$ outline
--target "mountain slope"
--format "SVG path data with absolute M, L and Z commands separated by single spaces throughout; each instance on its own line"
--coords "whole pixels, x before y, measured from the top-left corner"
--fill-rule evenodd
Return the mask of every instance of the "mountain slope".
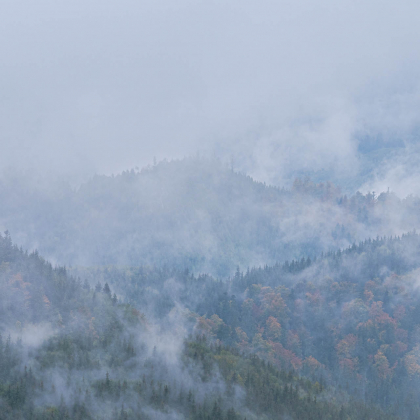
M 180 332 L 189 325 L 188 318 L 171 310 L 171 317 L 162 316 L 153 323 L 134 307 L 120 303 L 112 293 L 108 284 L 92 289 L 89 284 L 71 276 L 62 268 L 54 268 L 35 253 L 29 255 L 11 244 L 10 236 L 0 237 L 0 363 L 0 419 L 114 419 L 180 419 L 203 420 L 279 419 L 285 417 L 293 419 L 325 419 L 346 418 L 352 420 L 363 418 L 395 420 L 378 408 L 355 401 L 349 401 L 332 388 L 300 377 L 295 373 L 279 369 L 252 354 L 246 356 L 234 348 L 224 347 L 201 334 L 184 342 L 185 333 Z
M 358 193 L 351 197 L 341 196 L 338 188 L 330 184 L 314 184 L 308 180 L 296 180 L 291 191 L 267 186 L 226 168 L 217 161 L 196 158 L 161 163 L 138 172 L 132 171 L 115 176 L 96 176 L 75 191 L 61 183 L 52 188 L 53 179 L 42 184 L 29 177 L 5 177 L 0 183 L 0 224 L 11 232 L 18 243 L 29 249 L 37 248 L 46 257 L 61 264 L 90 266 L 113 265 L 168 265 L 223 276 L 233 273 L 237 266 L 243 268 L 316 255 L 331 249 L 344 248 L 367 237 L 399 234 L 420 225 L 419 199 L 410 197 L 401 201 L 391 193 L 362 195 Z
M 103 283 L 108 282 L 131 304 L 141 308 L 151 317 L 163 318 L 182 307 L 195 321 L 195 331 L 247 354 L 255 354 L 280 369 L 291 369 L 315 381 L 322 381 L 334 389 L 339 389 L 356 400 L 379 405 L 388 412 L 406 419 L 420 418 L 419 392 L 420 376 L 420 296 L 418 286 L 420 263 L 420 236 L 413 233 L 394 238 L 369 239 L 343 251 L 331 252 L 312 260 L 308 258 L 277 265 L 251 269 L 244 273 L 238 272 L 227 281 L 220 281 L 208 275 L 195 276 L 184 270 L 138 267 L 119 269 L 110 267 L 101 269 L 77 270 L 80 275 Z

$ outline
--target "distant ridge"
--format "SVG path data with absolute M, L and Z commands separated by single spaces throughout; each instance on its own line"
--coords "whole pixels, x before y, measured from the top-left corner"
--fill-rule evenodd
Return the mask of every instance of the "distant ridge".
M 76 191 L 65 185 L 49 189 L 23 177 L 0 180 L 0 225 L 11 232 L 17 243 L 29 249 L 37 248 L 46 257 L 61 264 L 90 266 L 117 265 L 167 265 L 225 276 L 232 274 L 238 266 L 242 268 L 316 256 L 331 249 L 348 247 L 369 237 L 398 235 L 420 225 L 420 201 L 414 197 L 401 200 L 391 193 L 357 193 L 350 197 L 342 195 L 339 188 L 328 182 L 315 184 L 308 179 L 297 179 L 290 190 L 266 185 L 247 176 L 233 171 L 217 160 L 201 158 L 187 158 L 182 160 L 164 161 L 139 171 L 130 170 L 115 176 L 98 175 L 83 184 Z

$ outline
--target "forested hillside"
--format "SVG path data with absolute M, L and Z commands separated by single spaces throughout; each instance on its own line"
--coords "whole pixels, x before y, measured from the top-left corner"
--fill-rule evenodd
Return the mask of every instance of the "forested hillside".
M 0 226 L 10 231 L 17 243 L 28 249 L 38 249 L 42 255 L 59 264 L 84 266 L 123 265 L 137 266 L 142 265 L 169 266 L 222 276 L 233 274 L 237 266 L 243 268 L 309 257 L 338 248 L 343 248 L 369 237 L 396 235 L 420 226 L 420 201 L 414 197 L 400 199 L 391 192 L 343 195 L 339 188 L 329 183 L 315 184 L 308 180 L 296 180 L 290 190 L 264 185 L 247 176 L 233 171 L 214 159 L 191 158 L 178 161 L 162 162 L 139 171 L 128 171 L 115 176 L 96 176 L 75 189 L 64 183 L 55 184 L 51 179 L 38 180 L 29 173 L 25 175 L 8 174 L 0 179 Z
M 419 201 L 416 197 L 398 198 L 391 192 L 343 195 L 336 186 L 297 179 L 290 190 L 263 185 L 212 160 L 194 159 L 161 163 L 138 172 L 132 171 L 109 177 L 99 175 L 75 190 L 62 185 L 52 190 L 23 177 L 3 179 L 0 192 L 4 204 L 1 208 L 2 221 L 17 232 L 18 244 L 36 242 L 54 261 L 72 262 L 71 267 L 55 266 L 41 257 L 38 251 L 28 252 L 13 244 L 8 230 L 0 239 L 0 390 L 1 418 L 64 419 L 300 419 L 416 419 L 420 417 L 420 295 L 418 289 L 420 237 L 412 228 L 419 222 Z M 357 240 L 374 233 L 371 239 Z
M 216 341 L 245 353 L 257 355 L 279 369 L 292 370 L 313 380 L 341 391 L 356 400 L 381 406 L 384 410 L 402 418 L 420 418 L 420 392 L 420 295 L 418 289 L 418 280 L 420 264 L 420 237 L 415 232 L 398 237 L 370 239 L 341 251 L 331 252 L 312 260 L 308 258 L 236 273 L 229 281 L 221 281 L 207 275 L 192 276 L 189 272 L 170 269 L 130 268 L 123 270 L 109 268 L 78 271 L 83 276 L 116 287 L 130 304 L 144 308 L 150 317 L 163 318 L 177 308 L 184 308 L 196 321 L 195 330 Z
M 210 301 L 220 309 L 226 323 L 215 313 L 203 308 L 209 317 L 176 307 L 175 299 L 168 305 L 167 310 L 148 318 L 140 311 L 143 305 L 135 296 L 131 305 L 113 293 L 113 284 L 101 283 L 105 273 L 97 272 L 97 282 L 92 288 L 88 282 L 68 274 L 64 268 L 55 268 L 36 253 L 29 254 L 13 245 L 7 232 L 0 240 L 0 419 L 164 419 L 225 420 L 254 419 L 395 419 L 391 414 L 387 414 L 370 401 L 366 404 L 360 396 L 351 397 L 349 392 L 335 387 L 328 375 L 318 371 L 300 371 L 300 367 L 278 362 L 285 350 L 272 356 L 263 347 L 275 346 L 281 335 L 276 336 L 276 321 L 268 320 L 275 326 L 264 333 L 259 317 L 248 327 L 261 329 L 251 342 L 260 341 L 261 347 L 250 348 L 245 337 L 246 333 L 239 325 L 241 316 L 235 320 L 228 318 L 227 313 L 234 318 L 239 315 L 227 307 L 226 288 L 243 287 L 251 273 L 223 285 L 207 277 L 197 279 L 184 272 L 179 275 L 187 281 L 182 287 L 192 286 L 192 292 L 199 287 L 216 284 L 219 288 Z M 157 269 L 155 276 L 145 276 L 130 283 L 121 282 L 120 287 L 145 287 L 160 277 L 170 283 L 174 277 Z M 318 368 L 317 362 L 310 359 L 309 368 Z M 149 311 L 150 305 L 144 305 L 144 310 Z M 125 272 L 118 277 L 124 279 Z

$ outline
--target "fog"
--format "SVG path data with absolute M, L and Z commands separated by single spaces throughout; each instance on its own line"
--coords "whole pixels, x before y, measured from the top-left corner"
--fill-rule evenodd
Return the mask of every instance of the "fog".
M 412 1 L 341 1 L 256 2 L 130 1 L 15 1 L 3 0 L 0 5 L 0 122 L 1 166 L 59 173 L 77 182 L 95 173 L 109 174 L 165 158 L 177 158 L 193 154 L 217 155 L 260 180 L 280 185 L 288 184 L 295 175 L 303 172 L 320 179 L 335 179 L 353 192 L 358 188 L 390 187 L 404 196 L 408 191 L 404 184 L 398 192 L 401 178 L 412 186 L 411 174 L 395 170 L 392 160 L 381 172 L 372 168 L 389 156 L 371 152 L 390 147 L 402 156 L 398 163 L 402 165 L 410 147 L 417 142 L 419 93 L 418 85 L 420 30 L 418 25 L 419 3 Z M 370 173 L 369 184 L 357 175 Z
M 196 420 L 292 419 L 408 420 L 420 418 L 420 237 L 416 232 L 420 227 L 420 54 L 419 2 L 306 0 L 258 1 L 76 0 L 0 0 L 0 233 L 0 304 L 0 418 L 111 420 L 181 419 Z

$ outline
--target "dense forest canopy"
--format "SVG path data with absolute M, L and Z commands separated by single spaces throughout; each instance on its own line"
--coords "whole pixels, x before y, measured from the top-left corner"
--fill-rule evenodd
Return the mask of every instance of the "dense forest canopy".
M 283 366 L 261 348 L 247 349 L 243 339 L 247 334 L 238 326 L 237 314 L 217 301 L 226 295 L 223 285 L 214 297 L 216 306 L 233 313 L 225 317 L 227 324 L 216 314 L 202 307 L 210 318 L 185 308 L 176 310 L 176 298 L 167 304 L 173 307 L 147 318 L 138 308 L 148 309 L 154 303 L 145 304 L 135 296 L 131 304 L 122 301 L 112 290 L 112 285 L 100 282 L 109 271 L 95 274 L 99 282 L 92 287 L 89 283 L 71 275 L 62 267 L 54 267 L 35 253 L 29 254 L 14 246 L 7 232 L 0 240 L 0 314 L 2 333 L 0 343 L 0 418 L 51 419 L 170 419 L 177 418 L 226 420 L 288 417 L 294 419 L 396 419 L 393 408 L 388 414 L 373 397 L 367 403 L 347 391 L 336 389 L 326 373 L 317 372 L 319 362 L 311 357 L 307 363 L 312 372 L 299 371 L 299 366 Z M 187 288 L 210 288 L 221 284 L 209 277 L 195 279 L 185 271 L 173 274 L 166 282 L 176 277 Z M 140 287 L 145 287 L 148 282 L 158 286 L 152 279 L 167 277 L 168 273 L 157 268 L 156 273 L 141 271 Z M 270 316 L 269 346 L 280 338 L 274 318 Z M 251 342 L 264 341 L 262 334 L 258 333 Z M 243 275 L 239 273 L 237 287 L 241 288 Z M 132 280 L 119 286 L 130 288 L 133 284 Z M 154 304 L 161 306 L 160 296 L 156 295 Z M 120 280 L 128 273 L 121 272 Z
M 397 237 L 378 237 L 355 244 L 345 249 L 283 263 L 240 271 L 224 280 L 174 267 L 126 267 L 70 268 L 54 267 L 35 252 L 29 254 L 15 246 L 7 232 L 0 239 L 1 274 L 0 313 L 2 338 L 0 348 L 2 418 L 74 418 L 151 419 L 155 418 L 228 419 L 258 418 L 333 419 L 414 419 L 419 417 L 420 354 L 418 277 L 420 237 L 414 232 Z

